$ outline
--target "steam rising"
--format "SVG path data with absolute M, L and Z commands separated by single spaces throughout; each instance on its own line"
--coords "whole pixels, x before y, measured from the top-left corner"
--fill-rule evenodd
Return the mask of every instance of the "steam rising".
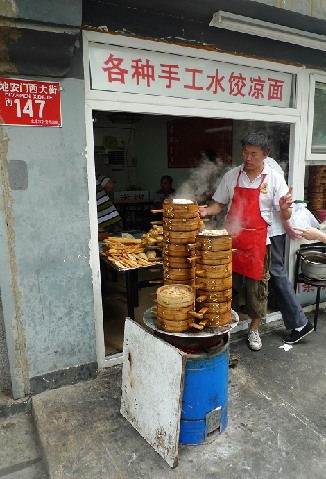
M 174 195 L 175 198 L 179 198 L 190 199 L 199 203 L 199 206 L 205 204 L 207 205 L 212 203 L 211 197 L 213 196 L 222 178 L 227 171 L 231 169 L 231 167 L 220 166 L 206 159 L 201 162 L 201 166 L 192 170 L 188 179 L 179 186 Z M 205 221 L 205 229 L 224 229 L 225 225 L 225 220 L 227 207 L 223 212 L 210 221 Z
M 206 159 L 202 161 L 201 166 L 192 170 L 188 179 L 179 186 L 174 195 L 175 198 L 181 198 L 198 202 L 199 206 L 204 204 L 208 205 L 212 203 L 211 199 L 226 172 L 232 169 L 232 167 L 221 166 L 221 160 L 218 165 Z M 229 233 L 235 236 L 243 229 L 248 228 L 248 221 L 246 211 L 240 206 L 237 213 L 237 217 L 232 219 L 229 223 L 228 228 Z M 228 210 L 228 205 L 220 214 L 214 217 L 207 217 L 205 223 L 205 229 L 226 229 L 226 218 Z M 287 176 L 288 163 L 287 161 L 277 162 Z

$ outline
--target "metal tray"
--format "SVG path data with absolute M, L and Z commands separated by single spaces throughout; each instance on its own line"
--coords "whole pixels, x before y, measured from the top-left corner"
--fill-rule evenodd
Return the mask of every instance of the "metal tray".
M 139 266 L 137 267 L 125 268 L 121 268 L 111 261 L 104 255 L 100 253 L 101 258 L 107 263 L 114 269 L 120 272 L 124 272 L 134 270 L 146 269 L 153 268 L 163 267 L 163 263 L 161 262 L 154 263 L 152 264 Z
M 153 331 L 158 336 L 165 340 L 169 343 L 178 348 L 193 350 L 201 350 L 212 346 L 223 336 L 236 327 L 239 321 L 239 316 L 235 311 L 231 310 L 231 314 L 232 322 L 223 326 L 207 327 L 202 330 L 191 330 L 184 332 L 180 332 L 174 333 L 166 332 L 158 328 L 157 323 L 157 316 L 149 309 L 144 312 L 143 320 L 146 326 Z

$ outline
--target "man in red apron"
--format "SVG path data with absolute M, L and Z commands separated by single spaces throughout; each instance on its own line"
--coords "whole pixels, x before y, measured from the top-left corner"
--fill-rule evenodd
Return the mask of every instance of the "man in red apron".
M 267 135 L 261 132 L 251 132 L 242 140 L 243 152 L 243 164 L 233 169 L 224 175 L 213 197 L 214 203 L 207 208 L 199 207 L 199 212 L 202 217 L 209 215 L 217 215 L 228 205 L 229 209 L 227 217 L 227 229 L 233 236 L 232 247 L 237 250 L 233 253 L 232 263 L 233 275 L 233 288 L 239 293 L 244 282 L 246 286 L 246 309 L 251 321 L 248 337 L 249 347 L 254 350 L 261 350 L 262 344 L 258 331 L 259 321 L 267 314 L 267 303 L 270 256 L 270 243 L 267 233 L 267 226 L 273 222 L 273 210 L 274 206 L 279 212 L 280 218 L 286 220 L 290 218 L 291 214 L 292 196 L 282 176 L 263 161 L 270 153 L 271 143 Z

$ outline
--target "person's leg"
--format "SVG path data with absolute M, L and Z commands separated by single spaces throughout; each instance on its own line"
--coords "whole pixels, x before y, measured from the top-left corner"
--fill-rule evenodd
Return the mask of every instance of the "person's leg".
M 245 306 L 245 296 L 243 286 L 243 275 L 233 272 L 232 275 L 232 309 L 233 309 L 238 312 L 243 312 L 244 304 Z
M 248 341 L 250 349 L 255 350 L 261 350 L 262 345 L 258 330 L 259 324 L 262 317 L 266 316 L 267 312 L 268 288 L 268 281 L 270 277 L 269 272 L 271 257 L 271 250 L 269 244 L 266 248 L 266 252 L 264 262 L 264 268 L 263 275 L 261 280 L 256 280 L 246 277 L 247 292 L 246 299 L 247 312 L 251 319 L 251 323 L 248 334 Z
M 257 319 L 251 319 L 251 322 L 250 329 L 253 331 L 257 329 L 258 329 L 259 325 L 261 319 L 259 318 Z
M 303 311 L 298 298 L 289 279 L 284 266 L 284 247 L 286 234 L 275 236 L 270 238 L 271 242 L 271 263 L 270 267 L 271 283 L 274 291 L 277 304 L 282 315 L 286 330 L 304 327 L 308 322 L 308 321 Z

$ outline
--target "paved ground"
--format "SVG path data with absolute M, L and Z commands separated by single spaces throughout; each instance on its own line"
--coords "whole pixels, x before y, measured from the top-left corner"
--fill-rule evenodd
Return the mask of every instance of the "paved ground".
M 231 357 L 238 360 L 237 366 L 229 369 L 228 427 L 213 443 L 197 446 L 179 445 L 179 466 L 172 470 L 163 460 L 119 413 L 120 401 L 121 367 L 117 366 L 101 373 L 95 380 L 43 393 L 33 398 L 33 411 L 51 479 L 166 479 L 253 479 L 324 479 L 326 466 L 326 367 L 325 354 L 326 332 L 326 315 L 321 312 L 318 323 L 318 329 L 288 351 L 281 348 L 284 330 L 279 323 L 262 326 L 263 349 L 259 352 L 253 352 L 248 349 L 242 332 L 232 338 L 230 348 Z M 28 415 L 17 414 L 0 421 L 1 440 L 0 447 L 0 475 L 10 479 L 40 479 L 45 477 L 43 471 L 35 469 L 34 475 L 23 475 L 27 470 L 22 466 L 29 461 L 36 461 L 29 467 L 41 468 L 40 451 L 36 446 L 27 453 L 29 445 L 37 444 L 25 426 Z M 3 441 L 9 441 L 10 429 L 22 432 L 18 436 L 12 435 L 12 445 L 2 450 Z M 20 473 L 9 468 L 20 467 Z M 18 417 L 24 418 L 19 425 Z M 23 443 L 18 446 L 18 438 Z
M 40 479 L 49 478 L 45 466 L 42 460 L 41 448 L 37 436 L 31 412 L 16 414 L 0 420 L 0 478 L 4 477 L 7 479 Z

